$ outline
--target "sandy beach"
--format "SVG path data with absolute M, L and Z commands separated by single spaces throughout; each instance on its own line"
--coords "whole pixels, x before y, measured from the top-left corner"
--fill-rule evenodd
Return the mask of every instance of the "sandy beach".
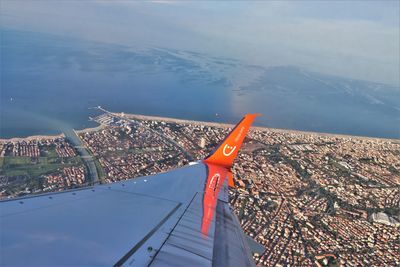
M 317 132 L 303 131 L 297 130 L 283 129 L 264 127 L 256 126 L 252 126 L 252 129 L 263 131 L 268 131 L 284 133 L 291 133 L 311 135 L 324 136 L 334 137 L 341 138 L 347 138 L 364 139 L 373 140 L 388 141 L 393 142 L 400 143 L 400 139 L 392 139 L 372 137 L 337 134 Z M 146 115 L 134 114 L 129 114 L 123 113 L 124 117 L 132 119 L 145 120 L 150 120 L 167 122 L 187 124 L 192 124 L 199 125 L 220 127 L 231 128 L 235 126 L 234 124 L 220 123 L 200 121 L 196 121 L 179 119 L 166 117 L 150 116 Z M 117 116 L 121 116 L 121 113 L 111 113 Z
M 235 126 L 234 124 L 222 123 L 211 122 L 203 121 L 197 121 L 165 117 L 153 116 L 137 114 L 133 114 L 110 112 L 110 113 L 120 117 L 122 116 L 127 119 L 148 120 L 173 123 L 198 125 L 218 127 L 231 128 Z M 254 126 L 251 128 L 255 130 L 276 132 L 283 133 L 290 133 L 310 135 L 323 136 L 342 138 L 349 138 L 369 140 L 387 141 L 391 142 L 400 143 L 400 139 L 392 139 L 372 137 L 358 136 L 338 134 L 305 131 L 285 129 L 272 128 L 266 127 Z M 24 137 L 20 137 L 5 139 L 0 139 L 0 142 L 9 142 L 37 140 L 52 139 L 56 138 L 65 137 L 65 133 L 62 133 L 58 135 L 39 135 Z M 78 130 L 72 130 L 78 135 L 87 132 L 92 132 L 102 130 L 108 126 L 102 124 L 92 128 L 86 128 Z
M 73 131 L 78 135 L 79 134 L 87 132 L 92 132 L 101 130 L 107 127 L 106 125 L 100 124 L 101 125 L 91 128 L 87 128 L 79 130 L 74 129 Z
M 54 135 L 37 135 L 25 137 L 18 137 L 6 139 L 0 139 L 0 142 L 11 142 L 26 141 L 39 140 L 54 139 L 59 138 L 63 138 L 65 137 L 64 133 L 60 133 L 62 134 Z

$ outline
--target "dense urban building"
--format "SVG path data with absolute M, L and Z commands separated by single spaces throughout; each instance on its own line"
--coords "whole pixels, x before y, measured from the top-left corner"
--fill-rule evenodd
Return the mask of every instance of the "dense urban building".
M 57 191 L 82 186 L 86 181 L 86 171 L 84 166 L 76 151 L 65 137 L 60 136 L 58 137 L 36 137 L 24 139 L 0 140 L 0 198 L 9 198 L 48 191 Z
M 233 169 L 236 186 L 230 190 L 230 201 L 246 234 L 256 241 L 262 249 L 252 255 L 258 266 L 400 266 L 400 141 L 278 130 L 255 127 L 250 131 Z M 98 128 L 79 131 L 78 135 L 94 157 L 99 168 L 101 182 L 106 183 L 162 172 L 202 159 L 222 140 L 232 127 L 227 125 L 106 113 L 93 119 L 102 125 Z M 44 188 L 48 190 L 76 186 L 84 183 L 85 172 L 82 165 L 57 169 L 56 174 L 45 174 Z M 2 157 L 25 155 L 34 158 L 41 153 L 42 144 L 33 142 L 21 142 L 17 144 L 2 143 Z M 65 144 L 54 146 L 59 158 L 72 157 L 74 149 Z

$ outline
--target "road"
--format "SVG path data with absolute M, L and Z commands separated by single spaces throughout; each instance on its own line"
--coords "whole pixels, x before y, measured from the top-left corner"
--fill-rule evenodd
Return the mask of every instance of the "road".
M 88 177 L 89 177 L 87 181 L 89 184 L 95 184 L 99 183 L 99 179 L 97 169 L 93 158 L 91 155 L 83 145 L 80 139 L 77 135 L 74 130 L 70 129 L 66 130 L 63 131 L 66 137 L 73 145 L 82 159 L 87 169 L 88 173 Z

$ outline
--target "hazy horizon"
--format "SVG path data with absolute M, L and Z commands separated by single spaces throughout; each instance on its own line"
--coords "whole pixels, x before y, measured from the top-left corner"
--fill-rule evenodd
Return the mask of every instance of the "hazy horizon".
M 0 112 L 1 119 L 0 136 L 7 137 L 54 133 L 58 133 L 72 128 L 79 129 L 95 125 L 87 120 L 94 113 L 87 108 L 100 105 L 114 111 L 219 122 L 236 122 L 246 113 L 260 113 L 264 115 L 257 120 L 258 125 L 267 127 L 368 136 L 398 138 L 400 134 L 400 108 L 399 104 L 400 92 L 399 87 L 323 74 L 300 67 L 288 65 L 274 66 L 249 65 L 239 60 L 186 50 L 159 48 L 136 49 L 131 47 L 84 41 L 51 34 L 42 34 L 24 31 L 2 30 L 2 55 L 1 82 L 2 86 Z
M 25 135 L 62 131 L 66 129 L 87 127 L 88 107 L 101 105 L 117 111 L 233 123 L 246 113 L 255 112 L 264 114 L 258 125 L 278 128 L 393 138 L 400 138 L 400 39 L 399 27 L 400 5 L 398 1 L 341 1 L 329 2 L 317 1 L 223 2 L 189 2 L 165 0 L 149 1 L 1 1 L 0 17 L 1 87 L 1 136 Z
M 361 2 L 357 1 L 333 2 L 314 1 L 230 2 L 190 2 L 162 0 L 141 2 L 133 1 L 2 1 L 0 15 L 2 28 L 54 34 L 78 39 L 131 46 L 146 47 L 158 47 L 207 53 L 211 55 L 238 59 L 246 63 L 265 66 L 292 65 L 327 74 L 350 78 L 384 83 L 399 87 L 400 57 L 399 52 L 400 48 L 399 17 L 400 9 L 398 1 L 373 1 Z

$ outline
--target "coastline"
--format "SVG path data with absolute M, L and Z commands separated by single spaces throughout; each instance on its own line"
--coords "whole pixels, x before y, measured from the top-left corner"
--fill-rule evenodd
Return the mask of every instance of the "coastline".
M 208 126 L 227 128 L 231 128 L 235 126 L 234 124 L 203 121 L 199 121 L 166 117 L 155 116 L 138 114 L 134 114 L 119 112 L 109 112 L 112 114 L 118 116 L 123 116 L 128 119 L 149 120 L 164 122 L 199 125 Z M 349 138 L 366 140 L 385 141 L 392 142 L 400 144 L 400 139 L 362 136 L 317 132 L 286 129 L 275 128 L 256 126 L 252 126 L 252 129 L 263 131 L 268 131 L 280 133 L 289 133 L 331 137 L 342 138 Z M 12 142 L 23 141 L 40 140 L 58 138 L 62 137 L 65 138 L 65 133 L 61 133 L 57 135 L 38 135 L 23 137 L 4 138 L 0 138 L 0 142 Z M 101 124 L 95 127 L 80 129 L 79 130 L 73 129 L 74 132 L 78 135 L 87 132 L 92 132 L 101 130 L 107 127 L 107 125 Z
M 269 131 L 283 133 L 291 133 L 312 135 L 323 136 L 335 137 L 342 138 L 351 138 L 368 140 L 387 141 L 393 142 L 400 143 L 400 139 L 363 136 L 350 135 L 319 132 L 306 131 L 287 129 L 274 128 L 257 126 L 253 126 L 250 128 L 262 131 Z M 181 119 L 166 117 L 153 116 L 137 114 L 132 114 L 122 113 L 127 118 L 133 118 L 145 120 L 150 120 L 168 122 L 179 123 L 194 124 L 208 126 L 214 126 L 218 127 L 231 128 L 235 126 L 235 124 L 223 123 L 210 122 L 202 121 L 197 121 Z M 121 117 L 121 113 L 113 112 L 110 113 Z
M 65 134 L 63 133 L 61 133 L 57 135 L 36 135 L 24 137 L 3 138 L 0 138 L 0 142 L 13 142 L 24 141 L 41 140 L 52 139 L 61 138 L 65 138 Z
M 88 132 L 92 132 L 96 131 L 101 130 L 107 127 L 106 125 L 102 124 L 99 125 L 95 127 L 90 128 L 86 128 L 78 130 L 74 129 L 73 130 L 77 135 L 83 133 Z

